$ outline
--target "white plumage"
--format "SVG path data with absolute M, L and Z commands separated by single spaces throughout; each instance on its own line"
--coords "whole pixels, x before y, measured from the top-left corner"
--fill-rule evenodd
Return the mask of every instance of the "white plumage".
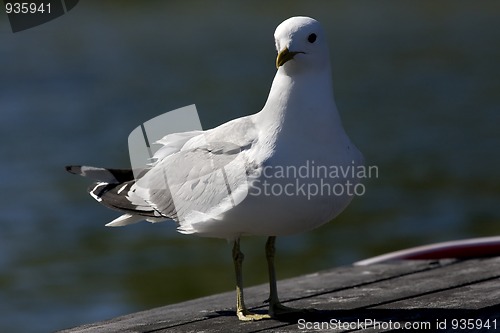
M 304 189 L 324 189 L 359 183 L 358 179 L 349 174 L 338 177 L 297 177 L 297 173 L 278 176 L 275 171 L 281 168 L 296 169 L 306 166 L 355 168 L 363 164 L 363 157 L 345 133 L 334 101 L 329 52 L 324 31 L 316 20 L 305 17 L 293 17 L 280 24 L 275 31 L 275 40 L 278 53 L 277 70 L 266 102 L 261 112 L 230 121 L 208 131 L 195 131 L 168 135 L 157 142 L 163 146 L 154 154 L 152 165 L 137 178 L 113 179 L 116 170 L 100 169 L 107 179 L 99 179 L 99 168 L 83 167 L 70 167 L 69 172 L 85 174 L 84 169 L 93 171 L 91 176 L 106 183 L 100 182 L 90 191 L 94 198 L 111 207 L 123 211 L 123 215 L 106 225 L 111 226 L 122 226 L 145 219 L 152 222 L 176 220 L 179 232 L 227 239 L 235 242 L 233 253 L 238 270 L 239 238 L 244 235 L 270 236 L 269 251 L 274 251 L 274 237 L 307 231 L 332 220 L 349 204 L 354 196 L 346 191 L 340 194 L 324 193 L 305 193 Z M 249 314 L 244 306 L 242 294 L 238 294 L 238 314 L 241 319 L 261 319 Z M 271 284 L 271 314 L 275 314 L 284 308 L 277 299 L 277 293 Z M 281 189 L 280 194 L 269 193 L 268 189 Z

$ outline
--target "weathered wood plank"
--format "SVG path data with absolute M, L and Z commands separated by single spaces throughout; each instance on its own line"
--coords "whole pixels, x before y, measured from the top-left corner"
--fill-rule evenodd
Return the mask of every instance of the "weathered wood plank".
M 74 332 L 83 333 L 99 331 L 104 332 L 137 332 L 162 328 L 166 328 L 211 319 L 218 316 L 227 314 L 230 319 L 234 316 L 235 294 L 232 290 L 226 293 L 207 297 L 115 318 L 108 321 L 87 325 L 63 332 Z M 332 270 L 325 271 L 285 280 L 279 282 L 279 288 L 283 300 L 299 299 L 311 295 L 352 287 L 360 284 L 374 282 L 397 276 L 408 274 L 418 271 L 427 270 L 440 265 L 434 262 L 421 261 L 423 262 L 403 262 L 399 264 L 385 264 L 366 267 L 342 267 Z M 266 308 L 262 303 L 268 296 L 268 288 L 266 284 L 244 289 L 248 306 L 259 304 L 256 308 Z
M 487 319 L 499 313 L 500 291 L 500 258 L 459 261 L 448 260 L 438 261 L 408 261 L 367 266 L 344 267 L 281 281 L 279 287 L 284 303 L 294 307 L 314 307 L 320 311 L 280 319 L 246 323 L 239 322 L 234 315 L 234 292 L 230 292 L 132 314 L 102 322 L 62 331 L 66 333 L 109 332 L 200 332 L 226 332 L 230 331 L 255 332 L 270 330 L 278 332 L 298 331 L 297 321 L 301 318 L 309 322 L 327 322 L 333 319 L 343 322 L 354 322 L 367 319 L 372 320 L 402 322 L 423 320 L 436 321 L 440 319 L 454 318 L 459 319 L 467 315 Z M 246 289 L 247 305 L 257 305 L 254 309 L 264 312 L 268 307 L 261 302 L 267 298 L 268 289 L 266 284 Z M 364 332 L 376 332 L 376 329 L 357 327 Z M 342 329 L 332 331 L 347 331 Z
M 336 309 L 354 309 L 380 305 L 423 295 L 427 294 L 431 294 L 488 279 L 500 277 L 500 258 L 480 260 L 463 261 L 440 266 L 432 270 L 427 270 L 401 276 L 396 276 L 390 279 L 380 281 L 375 284 L 368 284 L 355 288 L 315 296 L 314 301 L 319 309 L 328 309 L 334 301 Z M 304 297 L 300 300 L 297 300 L 293 305 L 303 306 L 311 302 Z

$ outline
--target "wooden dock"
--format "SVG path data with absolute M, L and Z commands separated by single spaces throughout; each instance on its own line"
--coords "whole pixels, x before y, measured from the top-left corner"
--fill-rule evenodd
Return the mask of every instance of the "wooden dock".
M 452 260 L 400 261 L 363 266 L 347 266 L 280 281 L 278 287 L 285 305 L 303 308 L 316 308 L 313 312 L 278 319 L 272 319 L 255 322 L 239 322 L 235 316 L 235 292 L 230 292 L 157 308 L 75 328 L 61 331 L 65 333 L 112 332 L 142 332 L 146 333 L 175 332 L 314 332 L 322 331 L 339 332 L 383 332 L 411 328 L 436 332 L 500 332 L 500 257 L 478 259 Z M 262 302 L 268 297 L 268 285 L 245 288 L 246 304 L 258 312 L 266 312 L 267 306 Z

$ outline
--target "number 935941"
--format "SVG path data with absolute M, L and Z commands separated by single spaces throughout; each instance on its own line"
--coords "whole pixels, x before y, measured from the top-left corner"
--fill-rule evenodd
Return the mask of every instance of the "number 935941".
M 17 2 L 7 2 L 5 5 L 5 10 L 7 14 L 24 14 L 47 13 L 51 13 L 51 6 L 50 2 L 46 3 L 33 3 L 25 2 L 21 3 Z

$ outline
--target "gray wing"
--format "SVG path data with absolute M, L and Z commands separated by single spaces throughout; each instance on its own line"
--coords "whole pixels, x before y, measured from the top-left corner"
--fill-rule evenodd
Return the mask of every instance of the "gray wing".
M 256 134 L 254 125 L 249 116 L 232 121 L 192 138 L 180 151 L 158 159 L 147 173 L 137 181 L 128 193 L 128 199 L 135 205 L 152 207 L 159 217 L 169 218 L 180 221 L 197 219 L 201 216 L 205 217 L 214 217 L 235 206 L 245 197 L 248 191 L 247 173 L 252 164 L 247 154 L 256 139 Z

